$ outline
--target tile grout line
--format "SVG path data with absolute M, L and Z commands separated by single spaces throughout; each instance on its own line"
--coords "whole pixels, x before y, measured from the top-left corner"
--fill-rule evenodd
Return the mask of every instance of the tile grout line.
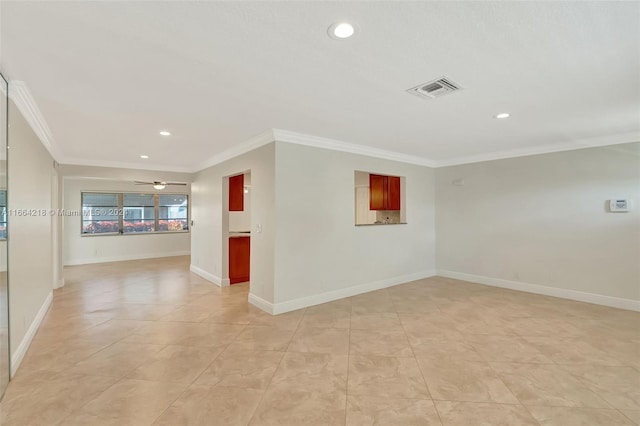
M 561 370 L 579 382 L 584 387 L 595 395 L 606 404 L 607 404 L 608 408 L 617 409 L 617 408 L 607 401 L 604 396 L 603 397 L 598 389 L 597 391 L 597 387 L 592 387 L 586 379 L 582 378 L 568 370 L 562 367 L 564 365 L 557 365 Z M 564 364 L 565 367 L 569 364 Z M 621 367 L 624 368 L 625 366 Z
M 632 422 L 631 423 L 637 424 L 634 420 L 622 411 L 622 409 L 616 409 L 617 413 L 618 412 L 627 419 L 628 419 Z M 637 410 L 627 410 L 630 411 L 639 411 Z
M 412 352 L 414 361 L 415 361 L 424 383 L 428 393 L 433 406 L 436 411 L 441 424 L 444 424 L 442 417 L 433 399 L 433 395 L 431 390 L 426 379 L 414 350 L 414 349 L 409 340 L 406 329 L 398 312 L 396 311 L 397 316 L 406 338 L 408 346 L 410 347 Z
M 120 377 L 113 383 L 98 394 L 97 393 L 96 397 L 86 402 L 76 409 L 71 412 L 66 416 L 55 424 L 60 425 L 65 420 L 75 414 L 81 412 L 83 408 L 89 404 L 97 399 L 124 379 L 126 377 Z M 89 375 L 84 375 L 88 377 L 94 377 Z M 101 377 L 106 377 L 105 375 Z
M 273 378 L 279 369 L 288 351 L 288 349 L 293 339 L 297 335 L 298 330 L 301 326 L 303 319 L 306 314 L 307 309 L 304 307 L 304 311 L 298 323 L 289 340 L 285 349 L 282 353 L 282 356 L 268 383 L 265 387 L 261 396 L 249 420 L 246 424 L 248 425 L 252 422 L 262 403 L 267 392 L 271 386 Z
M 135 371 L 138 367 L 144 363 L 144 361 L 138 365 L 132 368 L 130 372 L 120 377 L 111 385 L 106 388 L 92 399 L 83 404 L 75 410 L 70 413 L 62 419 L 56 424 L 61 424 L 63 420 L 65 420 L 75 414 L 81 412 L 83 408 L 100 397 L 110 389 L 115 386 L 119 383 L 128 378 L 128 376 L 131 372 Z M 131 329 L 131 333 L 119 339 L 87 357 L 81 361 L 74 363 L 73 367 L 77 366 L 78 363 L 82 362 L 99 353 L 111 347 L 134 334 L 135 331 L 144 326 L 142 325 L 132 330 Z M 162 348 L 155 352 L 154 355 L 160 352 L 170 345 L 162 345 Z M 82 374 L 85 376 L 90 377 L 94 377 L 95 375 Z M 112 376 L 98 376 L 101 377 L 114 377 Z M 108 322 L 112 320 L 106 321 Z
M 227 345 L 225 345 L 223 350 L 218 353 L 204 369 L 194 378 L 174 400 L 170 402 L 167 406 L 149 425 L 152 425 L 160 419 L 173 405 L 178 400 L 183 396 L 186 392 L 204 373 L 223 353 L 225 353 L 228 348 L 240 335 L 247 328 L 248 324 L 246 324 L 240 332 L 235 335 Z M 225 325 L 238 325 L 236 324 L 222 324 Z M 211 323 L 207 323 L 208 329 Z M 202 322 L 198 322 L 197 324 L 202 324 Z
M 128 376 L 144 363 L 144 361 L 132 368 L 130 372 L 119 378 L 110 386 L 108 387 L 94 398 L 88 401 L 77 409 L 73 411 L 63 418 L 58 424 L 64 420 L 77 413 L 81 412 L 84 407 L 93 401 L 97 399 L 111 388 L 124 380 L 131 380 Z M 152 424 L 166 412 L 186 391 L 208 367 L 208 365 L 191 383 L 186 385 L 183 391 L 179 393 L 157 417 L 153 420 Z M 135 332 L 150 324 L 144 324 L 133 329 L 126 335 L 87 357 L 83 361 L 100 352 L 114 345 L 135 334 Z M 159 319 L 152 320 L 135 320 L 138 321 L 144 321 L 155 324 L 160 323 L 170 323 Z M 225 347 L 209 364 L 210 365 L 222 354 L 231 343 L 228 343 Z M 161 349 L 155 352 L 154 355 L 173 345 L 169 344 L 163 344 Z M 110 318 L 110 319 L 98 325 L 107 323 L 117 318 Z M 239 336 L 241 332 L 236 335 L 232 341 Z M 181 324 L 184 322 L 175 322 Z M 146 380 L 146 381 L 155 382 L 155 381 Z M 84 375 L 90 377 L 92 375 Z
M 349 337 L 348 341 L 347 362 L 347 375 L 345 383 L 345 409 L 344 424 L 347 424 L 348 415 L 349 389 L 349 381 L 351 366 L 350 360 L 351 358 L 351 342 L 352 326 L 353 310 L 353 306 L 351 298 L 349 298 L 350 303 L 349 318 Z
M 551 364 L 545 363 L 544 364 L 528 362 L 524 363 L 509 361 L 491 361 L 476 348 L 473 342 L 469 342 L 474 349 L 480 356 L 486 364 L 496 376 L 504 385 L 514 397 L 518 401 L 519 405 L 524 407 L 531 417 L 535 421 L 540 424 L 527 407 L 518 397 L 512 388 L 503 378 L 499 371 L 496 370 L 492 364 L 501 363 L 514 364 L 523 365 L 521 364 L 532 365 L 558 365 L 550 358 L 548 359 L 552 362 Z M 523 340 L 528 343 L 525 339 L 518 334 L 515 334 L 516 337 Z M 535 348 L 538 352 L 547 358 L 549 358 L 536 348 Z M 464 332 L 463 334 L 465 337 L 466 335 Z

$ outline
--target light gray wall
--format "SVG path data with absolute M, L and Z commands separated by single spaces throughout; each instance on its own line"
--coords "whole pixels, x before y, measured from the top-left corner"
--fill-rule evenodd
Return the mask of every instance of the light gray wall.
M 64 236 L 63 253 L 65 265 L 71 265 L 173 256 L 190 254 L 190 233 L 169 233 L 138 235 L 81 236 L 81 216 L 64 216 Z M 101 192 L 113 191 L 118 192 L 172 193 L 189 194 L 189 186 L 168 186 L 162 190 L 156 190 L 150 185 L 139 186 L 134 184 L 132 180 L 118 180 L 66 177 L 64 181 L 64 209 L 70 211 L 81 211 L 81 193 L 94 191 Z M 90 170 L 85 170 L 83 174 L 96 174 Z
M 395 284 L 431 274 L 435 271 L 434 170 L 430 168 L 354 154 L 288 143 L 276 142 L 276 215 L 275 302 L 280 303 L 306 298 L 313 303 L 318 303 L 319 298 L 312 298 L 328 292 L 342 292 L 354 287 L 386 282 Z M 355 207 L 354 174 L 356 170 L 406 177 L 406 224 L 381 226 L 354 226 Z
M 195 177 L 192 187 L 192 216 L 194 223 L 191 234 L 191 264 L 219 282 L 228 277 L 228 241 L 226 232 L 228 231 L 228 182 L 225 177 L 251 170 L 250 211 L 251 235 L 251 293 L 269 302 L 273 302 L 274 272 L 274 248 L 275 224 L 274 219 L 275 187 L 274 178 L 275 144 L 271 143 L 199 172 Z M 261 234 L 255 231 L 259 224 L 262 228 Z
M 54 232 L 53 240 L 54 250 L 53 266 L 54 278 L 54 288 L 60 288 L 64 286 L 64 230 L 64 217 L 61 215 L 56 215 L 51 218 Z M 64 207 L 64 184 L 63 177 L 58 167 L 54 176 L 55 181 L 54 186 L 57 190 L 57 194 L 53 193 L 51 195 L 57 198 L 53 202 L 56 210 Z
M 436 221 L 438 269 L 632 300 L 640 300 L 640 143 L 633 143 L 440 168 L 436 170 Z M 629 213 L 608 213 L 605 207 L 606 200 L 622 196 L 632 197 L 635 209 Z M 463 178 L 465 186 L 454 186 L 451 181 Z
M 47 215 L 22 216 L 10 215 L 9 222 L 10 335 L 12 354 L 15 355 L 27 332 L 54 286 L 53 265 L 52 217 Z M 9 138 L 8 203 L 10 209 L 33 209 L 49 211 L 52 206 L 52 195 L 53 159 L 32 130 L 12 101 L 9 107 Z

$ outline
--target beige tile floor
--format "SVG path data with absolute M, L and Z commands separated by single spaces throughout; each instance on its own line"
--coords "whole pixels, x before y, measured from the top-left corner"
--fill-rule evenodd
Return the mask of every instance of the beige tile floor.
M 640 425 L 640 314 L 632 312 L 489 287 L 443 278 L 426 279 L 273 317 L 247 304 L 248 283 L 221 289 L 188 272 L 189 258 L 174 258 L 66 268 L 66 287 L 55 292 L 53 305 L 0 405 L 0 425 L 135 425 L 442 425 Z

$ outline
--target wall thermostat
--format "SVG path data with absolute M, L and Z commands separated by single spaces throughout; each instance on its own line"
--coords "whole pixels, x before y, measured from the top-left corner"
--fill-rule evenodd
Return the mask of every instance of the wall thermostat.
M 609 210 L 612 212 L 629 212 L 630 208 L 630 203 L 628 199 L 620 198 L 616 199 L 609 200 Z

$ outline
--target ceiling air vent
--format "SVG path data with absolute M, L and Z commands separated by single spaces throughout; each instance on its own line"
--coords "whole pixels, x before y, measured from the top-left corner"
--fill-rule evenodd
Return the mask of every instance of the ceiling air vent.
M 407 92 L 421 97 L 432 98 L 436 98 L 464 88 L 461 85 L 446 77 L 441 77 L 441 78 L 424 83 L 412 88 L 408 89 Z

